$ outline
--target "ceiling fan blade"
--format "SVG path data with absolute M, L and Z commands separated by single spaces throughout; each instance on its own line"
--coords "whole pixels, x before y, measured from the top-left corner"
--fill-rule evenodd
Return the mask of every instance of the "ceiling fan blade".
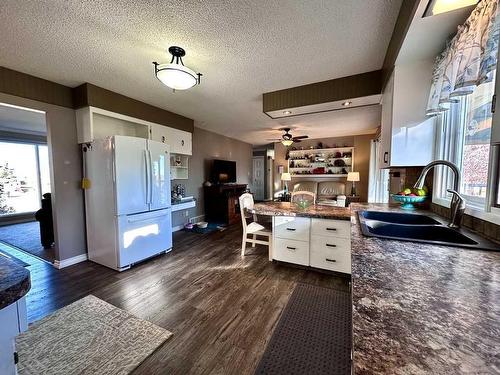
M 302 141 L 299 139 L 295 139 L 295 138 L 291 140 L 295 143 L 299 143 Z
M 267 139 L 265 140 L 272 141 L 280 141 L 283 139 L 281 138 L 273 138 L 271 139 Z
M 299 136 L 293 137 L 294 142 L 295 140 L 299 140 L 308 138 L 308 136 L 306 135 L 302 135 L 304 136 Z

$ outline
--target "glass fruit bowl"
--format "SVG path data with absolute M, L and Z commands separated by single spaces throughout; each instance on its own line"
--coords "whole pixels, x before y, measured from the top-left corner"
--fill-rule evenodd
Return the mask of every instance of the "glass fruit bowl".
M 391 194 L 391 197 L 396 201 L 401 203 L 401 208 L 404 209 L 410 210 L 414 210 L 415 208 L 413 204 L 416 203 L 420 203 L 424 201 L 428 197 L 426 196 L 411 196 L 405 195 Z

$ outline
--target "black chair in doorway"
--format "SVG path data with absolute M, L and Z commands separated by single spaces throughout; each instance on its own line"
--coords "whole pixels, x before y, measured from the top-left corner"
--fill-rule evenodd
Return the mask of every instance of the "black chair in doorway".
M 36 220 L 40 223 L 40 233 L 41 243 L 44 248 L 47 249 L 51 248 L 54 243 L 53 218 L 52 218 L 51 193 L 44 193 L 41 202 L 41 209 L 36 212 L 35 216 Z

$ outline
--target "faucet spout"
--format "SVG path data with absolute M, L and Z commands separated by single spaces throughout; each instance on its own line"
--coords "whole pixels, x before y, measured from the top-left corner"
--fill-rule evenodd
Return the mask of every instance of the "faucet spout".
M 419 189 L 423 188 L 425 179 L 427 174 L 434 166 L 439 165 L 444 165 L 450 168 L 453 172 L 453 189 L 448 191 L 452 193 L 452 197 L 450 207 L 450 219 L 449 226 L 456 228 L 460 227 L 461 222 L 463 214 L 465 210 L 465 201 L 462 196 L 458 192 L 459 188 L 460 176 L 460 172 L 458 168 L 455 164 L 445 160 L 435 160 L 425 166 L 422 172 L 414 186 L 414 188 Z

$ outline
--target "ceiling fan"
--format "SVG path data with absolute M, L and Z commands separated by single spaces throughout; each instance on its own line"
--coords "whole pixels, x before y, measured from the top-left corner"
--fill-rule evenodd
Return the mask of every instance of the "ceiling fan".
M 279 141 L 285 146 L 289 146 L 296 142 L 296 143 L 301 142 L 302 139 L 307 139 L 308 137 L 309 136 L 305 135 L 293 137 L 291 133 L 290 132 L 291 128 L 282 128 L 278 130 L 280 130 L 284 132 L 284 134 L 280 137 L 282 138 L 267 139 L 270 141 Z

